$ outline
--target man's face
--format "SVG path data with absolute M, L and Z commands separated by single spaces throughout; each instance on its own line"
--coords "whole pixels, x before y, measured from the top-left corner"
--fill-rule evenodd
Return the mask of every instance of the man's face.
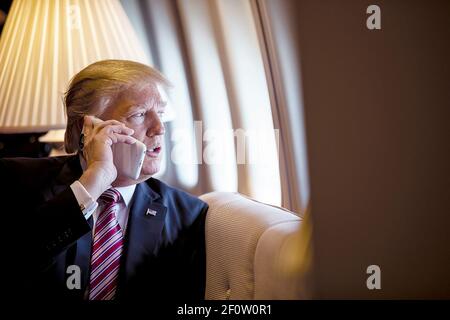
M 118 120 L 123 123 L 128 127 L 134 130 L 133 137 L 142 142 L 147 146 L 147 150 L 142 169 L 140 178 L 153 175 L 159 171 L 162 153 L 163 137 L 165 130 L 162 122 L 161 117 L 165 109 L 165 102 L 161 100 L 161 97 L 156 87 L 152 86 L 148 86 L 141 89 L 135 89 L 131 88 L 125 92 L 119 95 L 117 100 L 102 116 L 103 120 L 110 119 Z

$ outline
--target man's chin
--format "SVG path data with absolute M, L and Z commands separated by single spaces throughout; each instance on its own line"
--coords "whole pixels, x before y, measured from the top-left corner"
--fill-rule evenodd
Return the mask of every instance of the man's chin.
M 151 163 L 153 164 L 151 164 L 146 165 L 145 163 L 141 170 L 141 173 L 140 178 L 153 176 L 154 175 L 159 172 L 160 168 L 159 162 L 158 164 Z

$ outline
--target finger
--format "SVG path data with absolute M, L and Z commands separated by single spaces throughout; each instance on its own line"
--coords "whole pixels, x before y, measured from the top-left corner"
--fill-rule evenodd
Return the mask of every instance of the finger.
M 96 123 L 96 129 L 99 131 L 106 127 L 110 125 L 120 125 L 124 126 L 125 125 L 121 122 L 116 120 L 109 120 L 103 121 L 97 118 L 98 119 Z
M 119 142 L 128 144 L 132 144 L 136 143 L 137 140 L 133 137 L 132 136 L 115 133 L 113 135 L 115 139 L 114 143 L 119 143 Z
M 110 133 L 112 134 L 99 135 L 98 139 L 99 138 L 102 139 L 106 144 L 110 145 L 118 143 L 134 144 L 137 140 L 134 137 L 117 133 Z
M 119 123 L 121 124 L 110 125 L 103 127 L 99 133 L 102 132 L 107 133 L 105 134 L 118 133 L 128 135 L 132 135 L 134 132 L 134 130 L 125 126 L 126 125 Z
M 106 126 L 111 125 L 111 124 L 118 125 L 122 124 L 122 123 L 116 120 L 110 120 L 104 121 L 94 116 L 85 116 L 85 127 L 84 125 L 85 134 L 90 135 L 92 132 L 92 134 L 96 134 Z

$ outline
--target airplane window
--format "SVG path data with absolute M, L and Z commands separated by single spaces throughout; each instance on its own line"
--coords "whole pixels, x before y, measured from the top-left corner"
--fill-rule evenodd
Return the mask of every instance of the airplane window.
M 255 16 L 250 1 L 182 1 L 174 2 L 149 0 L 140 3 L 141 21 L 144 25 L 146 37 L 143 41 L 151 42 L 150 48 L 154 64 L 172 81 L 173 89 L 168 92 L 176 112 L 176 118 L 167 124 L 166 142 L 169 152 L 164 172 L 157 174 L 160 178 L 198 194 L 210 191 L 237 191 L 260 201 L 276 205 L 282 205 L 279 160 L 280 133 L 279 128 L 275 128 L 266 72 L 256 26 Z M 128 14 L 135 12 L 130 6 L 137 2 L 121 0 Z M 133 23 L 140 21 L 130 18 Z
M 267 83 L 250 1 L 232 1 L 220 0 L 211 5 L 213 14 L 217 18 L 218 24 L 217 40 L 222 43 L 221 55 L 224 66 L 224 73 L 230 99 L 230 106 L 233 116 L 234 127 L 242 132 L 236 138 L 244 141 L 237 141 L 237 146 L 239 170 L 239 191 L 261 201 L 277 205 L 281 205 L 281 196 L 278 153 L 279 131 L 274 129 Z M 241 145 L 245 145 L 245 150 L 242 150 Z
M 202 126 L 201 135 L 203 143 L 201 162 L 205 164 L 204 168 L 208 178 L 208 187 L 213 190 L 230 191 L 237 191 L 237 175 L 233 135 L 232 131 L 233 127 L 225 81 L 219 52 L 220 48 L 214 33 L 214 22 L 211 15 L 208 1 L 197 1 L 191 2 L 179 1 L 178 5 L 180 10 L 181 20 L 185 32 L 189 61 L 191 67 L 194 93 L 196 97 Z
M 309 201 L 309 180 L 305 129 L 303 115 L 303 96 L 300 73 L 299 49 L 292 37 L 295 33 L 292 28 L 289 12 L 295 10 L 287 4 L 291 3 L 266 0 L 252 2 L 252 6 L 262 49 L 266 72 L 270 90 L 271 104 L 275 127 L 280 128 L 279 134 L 281 143 L 279 145 L 281 181 L 282 199 L 282 205 L 300 215 L 305 211 Z

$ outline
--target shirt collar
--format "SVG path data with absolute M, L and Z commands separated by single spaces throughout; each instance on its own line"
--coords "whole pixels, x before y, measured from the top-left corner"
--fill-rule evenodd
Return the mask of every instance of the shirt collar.
M 115 188 L 121 195 L 123 199 L 126 206 L 128 207 L 129 204 L 134 193 L 136 187 L 136 183 L 132 185 L 121 187 L 115 187 Z

